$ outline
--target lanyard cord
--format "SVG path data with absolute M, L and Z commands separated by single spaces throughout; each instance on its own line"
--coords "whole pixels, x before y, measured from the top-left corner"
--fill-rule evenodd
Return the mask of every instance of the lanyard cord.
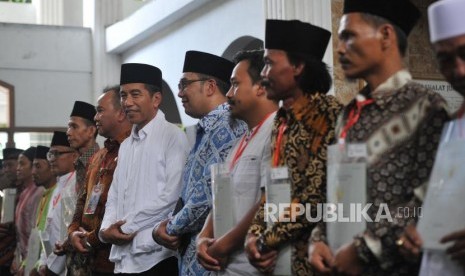
M 351 127 L 356 124 L 360 117 L 362 109 L 366 106 L 371 104 L 375 101 L 372 99 L 367 99 L 363 101 L 356 101 L 356 106 L 350 110 L 347 122 L 342 131 L 340 135 L 340 139 L 345 139 L 347 135 L 347 133 Z
M 286 132 L 287 127 L 287 123 L 285 119 L 283 117 L 280 121 L 280 124 L 278 128 L 278 134 L 274 150 L 273 157 L 273 167 L 277 167 L 279 165 L 280 155 L 280 150 L 285 130 Z
M 265 117 L 252 131 L 249 137 L 246 135 L 243 136 L 239 145 L 239 147 L 234 156 L 230 166 L 230 172 L 234 168 L 237 163 L 239 159 L 242 155 L 245 149 L 248 145 L 249 143 L 258 132 L 261 127 L 273 112 L 272 112 Z

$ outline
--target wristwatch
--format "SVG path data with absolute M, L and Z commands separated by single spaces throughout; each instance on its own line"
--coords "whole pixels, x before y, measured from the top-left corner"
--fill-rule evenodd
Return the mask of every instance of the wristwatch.
M 261 254 L 267 253 L 267 252 L 271 251 L 271 248 L 267 246 L 264 240 L 264 238 L 265 237 L 261 236 L 257 239 L 256 244 L 256 246 L 258 250 Z

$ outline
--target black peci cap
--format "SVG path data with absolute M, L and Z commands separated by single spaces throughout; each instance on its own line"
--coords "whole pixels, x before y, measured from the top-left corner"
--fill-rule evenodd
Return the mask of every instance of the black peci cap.
M 50 147 L 51 146 L 63 146 L 70 147 L 70 146 L 66 132 L 58 131 L 54 131 Z
M 32 162 L 35 156 L 36 151 L 36 147 L 31 147 L 27 149 L 20 154 L 24 155 L 26 157 Z
M 230 78 L 234 67 L 234 63 L 224 58 L 211 54 L 203 52 L 195 51 L 187 51 L 185 55 L 184 65 L 183 68 L 183 72 L 190 72 L 203 74 L 218 78 L 226 83 L 230 83 Z
M 266 21 L 265 44 L 265 49 L 276 49 L 288 52 L 304 54 L 308 56 L 311 56 L 319 60 L 322 60 L 329 42 L 331 35 L 331 33 L 325 29 L 319 27 L 308 23 L 297 20 L 272 20 L 270 19 Z
M 408 35 L 414 27 L 421 15 L 421 14 L 417 7 L 408 0 L 345 0 L 343 13 L 345 14 L 357 12 L 371 14 L 382 17 L 388 20 L 397 26 Z
M 121 69 L 120 85 L 131 83 L 142 83 L 151 85 L 155 85 L 161 89 L 162 87 L 162 73 L 160 69 L 154 66 L 149 65 L 145 64 L 135 63 L 125 63 L 127 64 L 122 64 Z
M 49 147 L 38 145 L 40 146 L 37 146 L 34 158 L 37 159 L 47 159 L 47 154 L 50 149 Z
M 12 148 L 6 148 L 2 150 L 3 156 L 3 160 L 17 160 L 19 155 L 20 154 L 24 151 L 22 149 Z
M 92 122 L 94 122 L 94 118 L 96 114 L 96 110 L 94 105 L 85 102 L 79 101 L 75 101 L 73 109 L 70 115 L 70 117 L 74 116 L 83 118 L 88 120 Z

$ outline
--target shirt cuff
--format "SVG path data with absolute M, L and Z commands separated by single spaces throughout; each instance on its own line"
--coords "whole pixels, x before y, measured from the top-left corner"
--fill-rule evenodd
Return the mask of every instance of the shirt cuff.
M 97 235 L 99 240 L 100 240 L 100 242 L 107 244 L 108 242 L 104 240 L 102 236 L 101 235 L 102 231 L 106 230 L 104 229 L 106 228 L 101 228 Z
M 380 240 L 378 239 L 374 239 L 371 237 L 365 234 L 363 237 L 367 246 L 371 251 L 375 257 L 379 260 L 381 259 L 382 251 L 382 245 Z

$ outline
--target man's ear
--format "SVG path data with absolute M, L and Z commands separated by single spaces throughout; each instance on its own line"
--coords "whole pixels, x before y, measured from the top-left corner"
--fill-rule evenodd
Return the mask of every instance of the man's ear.
M 254 85 L 254 89 L 256 90 L 256 94 L 257 96 L 261 96 L 265 95 L 266 97 L 266 90 L 264 86 L 262 85 L 261 85 L 260 81 L 255 84 Z
M 395 31 L 393 26 L 389 24 L 385 24 L 381 26 L 380 25 L 379 30 L 382 48 L 383 50 L 392 47 L 395 41 Z
M 155 92 L 152 96 L 152 103 L 154 108 L 157 109 L 158 109 L 160 105 L 162 100 L 162 96 L 161 92 Z
M 120 123 L 124 121 L 125 119 L 126 121 L 126 112 L 125 112 L 123 107 L 121 107 L 118 112 L 117 117 L 117 121 Z
M 294 76 L 300 76 L 302 73 L 305 67 L 305 63 L 302 62 L 293 66 L 294 68 Z
M 216 91 L 217 85 L 216 81 L 213 79 L 208 79 L 210 80 L 206 80 L 204 84 L 206 89 L 205 91 L 207 96 L 211 96 L 214 95 L 215 91 Z
M 94 125 L 90 125 L 92 126 L 88 126 L 90 127 L 88 128 L 90 132 L 92 137 L 96 137 L 96 135 L 98 131 L 96 126 Z

